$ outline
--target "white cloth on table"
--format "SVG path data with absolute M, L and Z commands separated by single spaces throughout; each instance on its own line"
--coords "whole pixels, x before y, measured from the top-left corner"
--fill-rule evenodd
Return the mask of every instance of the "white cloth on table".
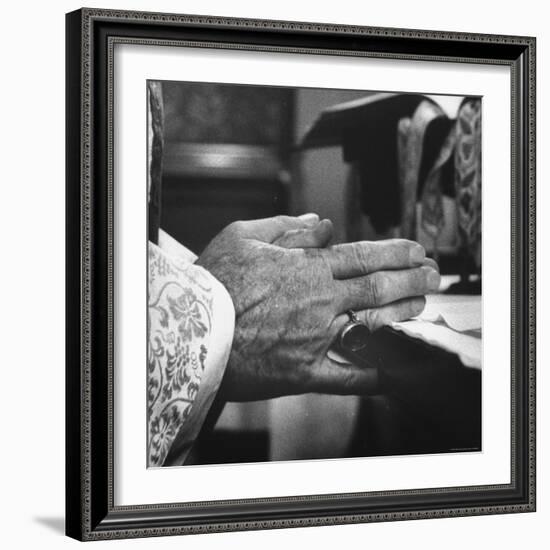
M 426 307 L 421 315 L 411 320 L 393 323 L 392 327 L 403 332 L 411 337 L 416 338 L 457 355 L 465 366 L 481 369 L 482 363 L 482 340 L 481 336 L 482 318 L 481 296 L 446 295 L 440 294 L 427 296 Z

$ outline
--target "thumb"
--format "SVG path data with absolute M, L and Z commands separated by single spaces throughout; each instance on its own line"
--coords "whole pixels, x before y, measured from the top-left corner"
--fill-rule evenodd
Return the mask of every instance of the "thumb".
M 295 248 L 323 248 L 328 245 L 333 236 L 333 226 L 331 220 L 325 219 L 319 222 L 316 226 L 312 227 L 291 230 L 286 232 L 280 237 L 275 240 L 272 244 L 288 249 Z
M 317 214 L 306 214 L 298 217 L 294 217 L 281 215 L 270 218 L 240 222 L 240 235 L 245 238 L 255 239 L 267 243 L 272 243 L 283 235 L 288 231 L 311 228 L 315 226 L 319 223 L 319 218 Z

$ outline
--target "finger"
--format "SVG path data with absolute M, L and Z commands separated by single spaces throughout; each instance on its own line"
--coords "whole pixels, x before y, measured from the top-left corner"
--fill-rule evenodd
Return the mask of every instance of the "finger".
M 393 271 L 380 271 L 361 277 L 339 281 L 335 281 L 338 302 L 342 312 L 348 309 L 360 310 L 383 306 L 402 299 L 423 295 L 437 291 L 440 283 L 440 276 L 438 272 L 429 266 L 423 266 L 417 268 Z
M 422 295 L 416 297 L 400 300 L 382 307 L 356 311 L 354 310 L 358 319 L 363 322 L 373 331 L 383 326 L 390 325 L 394 322 L 404 321 L 420 315 L 425 308 L 426 300 Z M 349 317 L 346 313 L 336 318 L 331 330 L 334 330 L 334 338 L 336 338 L 340 332 L 349 321 Z
M 288 231 L 283 235 L 275 240 L 272 244 L 288 249 L 295 248 L 323 248 L 327 246 L 332 238 L 333 234 L 333 226 L 331 220 L 325 219 L 319 222 L 315 227 L 311 228 L 297 229 Z
M 235 222 L 230 226 L 232 231 L 236 232 L 240 237 L 245 238 L 257 239 L 263 242 L 270 243 L 281 237 L 288 231 L 313 227 L 319 223 L 319 218 L 317 214 L 306 214 L 298 217 L 284 216 L 282 215 L 258 220 L 242 221 Z
M 434 259 L 426 257 L 424 260 L 423 265 L 425 265 L 431 267 L 437 271 L 440 272 L 440 269 L 438 264 Z
M 380 241 L 362 241 L 337 245 L 330 247 L 325 254 L 330 264 L 334 278 L 340 279 L 352 278 L 382 270 L 404 269 L 422 265 L 425 258 L 425 249 L 416 242 L 402 239 L 392 239 Z
M 344 395 L 369 395 L 377 392 L 378 386 L 378 369 L 374 368 L 356 366 L 352 364 L 343 364 L 333 361 L 329 358 L 325 357 L 321 364 L 316 366 L 311 379 L 311 391 L 317 393 L 322 393 Z

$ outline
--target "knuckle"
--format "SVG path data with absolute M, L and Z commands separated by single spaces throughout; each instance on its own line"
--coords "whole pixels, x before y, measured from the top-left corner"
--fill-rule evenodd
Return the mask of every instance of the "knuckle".
M 366 270 L 368 268 L 369 260 L 369 255 L 367 249 L 366 243 L 358 242 L 352 243 L 352 252 L 353 258 L 355 262 L 362 270 Z
M 402 239 L 395 239 L 395 242 L 402 246 L 409 248 L 411 247 L 418 246 L 418 243 L 415 241 L 408 239 L 404 239 L 400 238 Z
M 301 252 L 308 262 L 314 269 L 318 269 L 320 273 L 327 274 L 331 274 L 330 256 L 325 249 L 311 248 L 304 248 Z M 334 284 L 334 280 L 330 277 L 330 281 Z
M 367 297 L 374 307 L 375 306 L 382 304 L 385 292 L 386 282 L 385 277 L 378 273 L 376 273 L 368 277 L 367 282 Z
M 281 226 L 288 226 L 292 218 L 288 216 L 284 215 L 276 215 L 273 221 L 277 224 Z
M 238 236 L 242 234 L 244 230 L 245 222 L 238 220 L 239 221 L 235 221 L 230 224 L 225 228 L 224 232 L 230 236 Z

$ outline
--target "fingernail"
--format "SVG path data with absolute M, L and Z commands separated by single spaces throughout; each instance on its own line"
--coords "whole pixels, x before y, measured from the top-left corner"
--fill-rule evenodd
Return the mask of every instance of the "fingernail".
M 302 215 L 301 214 L 298 218 L 306 223 L 312 224 L 315 223 L 319 221 L 319 217 L 317 214 L 313 213 L 307 213 Z
M 415 310 L 414 316 L 419 316 L 424 311 L 426 304 L 426 298 L 424 297 L 419 297 L 415 299 L 414 304 L 414 312 Z
M 427 281 L 428 289 L 432 291 L 436 291 L 439 289 L 440 283 L 440 275 L 437 271 L 432 268 L 428 268 L 427 279 Z
M 432 268 L 439 272 L 440 272 L 440 270 L 439 266 L 436 261 L 431 258 L 427 257 L 426 257 L 423 262 L 423 264 Z
M 413 264 L 419 264 L 423 262 L 425 258 L 425 248 L 418 244 L 415 244 L 410 250 L 410 263 Z

